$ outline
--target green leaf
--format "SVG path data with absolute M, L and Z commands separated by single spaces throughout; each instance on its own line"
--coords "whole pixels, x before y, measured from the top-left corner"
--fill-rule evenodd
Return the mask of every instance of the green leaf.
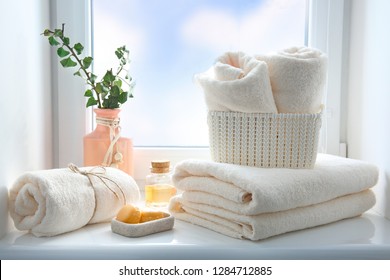
M 62 47 L 61 47 L 57 49 L 57 52 L 58 56 L 62 58 L 65 57 L 70 54 L 70 52 L 66 50 Z
M 89 89 L 85 91 L 84 96 L 87 97 L 92 97 L 93 95 L 92 91 Z
M 118 101 L 118 97 L 109 96 L 108 98 L 103 100 L 103 104 L 102 106 L 103 108 L 112 109 L 119 108 L 119 104 L 120 105 Z
M 50 30 L 49 29 L 45 29 L 43 33 L 41 33 L 45 36 L 50 36 L 51 34 Z
M 118 79 L 114 81 L 113 84 L 119 87 L 120 89 L 122 86 L 122 80 Z
M 123 52 L 128 53 L 130 52 L 128 51 L 126 45 L 123 46 L 118 48 L 119 49 Z
M 63 36 L 62 30 L 60 29 L 55 29 L 54 32 L 54 36 L 61 37 Z
M 114 81 L 115 80 L 115 76 L 113 75 L 112 70 L 108 70 L 104 76 L 103 79 L 104 81 L 109 83 Z
M 96 88 L 95 88 L 97 93 L 104 99 L 107 95 L 109 92 L 109 88 L 104 85 L 104 82 L 99 82 L 96 84 Z
M 82 44 L 80 43 L 78 43 L 74 45 L 74 49 L 75 49 L 78 55 L 80 55 L 82 52 L 84 48 Z
M 115 97 L 118 97 L 120 95 L 120 91 L 119 87 L 115 85 L 115 87 L 114 85 L 111 89 L 111 95 Z
M 89 98 L 87 102 L 86 107 L 91 107 L 89 106 L 97 105 L 97 101 L 93 96 Z
M 119 96 L 119 97 L 118 99 L 119 103 L 123 104 L 127 101 L 128 97 L 127 98 L 128 93 L 126 92 L 122 92 Z
M 63 37 L 63 42 L 65 45 L 69 45 L 70 43 L 70 39 L 67 37 Z
M 107 92 L 108 94 L 110 90 L 108 86 L 104 85 L 106 84 L 104 82 L 102 85 L 103 92 L 107 94 Z
M 123 56 L 123 52 L 118 49 L 115 51 L 115 53 L 118 59 L 121 59 Z
M 125 79 L 131 81 L 131 77 L 127 74 L 126 73 Z
M 103 87 L 101 83 L 97 83 L 95 89 L 98 94 L 104 93 L 103 92 Z
M 103 99 L 108 95 L 108 92 L 104 92 L 100 94 L 102 100 Z
M 51 46 L 55 46 L 59 45 L 59 42 L 52 36 L 51 35 L 48 39 Z
M 95 74 L 91 73 L 90 81 L 94 84 L 97 78 L 97 76 Z
M 124 57 L 120 59 L 120 65 L 124 66 L 125 64 L 126 66 L 126 60 Z
M 81 71 L 78 71 L 76 72 L 72 75 L 82 77 L 81 73 L 79 72 Z
M 83 60 L 83 67 L 86 69 L 88 69 L 90 66 L 93 60 L 93 58 L 91 57 L 85 57 Z
M 77 63 L 72 60 L 71 57 L 67 57 L 69 58 L 66 58 L 60 61 L 61 65 L 66 68 L 71 67 L 73 67 L 77 65 Z

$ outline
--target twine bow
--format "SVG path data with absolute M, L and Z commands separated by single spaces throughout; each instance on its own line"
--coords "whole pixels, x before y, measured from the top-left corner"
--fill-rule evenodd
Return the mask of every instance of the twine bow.
M 124 205 L 127 204 L 126 197 L 123 190 L 117 182 L 106 176 L 105 177 L 106 172 L 106 168 L 102 166 L 100 166 L 94 167 L 87 171 L 83 170 L 80 170 L 77 166 L 72 163 L 71 162 L 68 166 L 69 169 L 74 172 L 87 177 L 94 192 L 95 202 L 95 207 L 93 213 L 93 214 L 90 220 L 92 219 L 96 212 L 97 203 L 96 198 L 96 194 L 95 187 L 93 183 L 92 177 L 95 177 L 99 179 L 107 189 L 108 189 L 117 197 L 118 201 L 120 198 L 118 194 L 114 189 L 109 186 L 108 182 L 110 182 L 114 184 L 120 192 L 123 198 Z

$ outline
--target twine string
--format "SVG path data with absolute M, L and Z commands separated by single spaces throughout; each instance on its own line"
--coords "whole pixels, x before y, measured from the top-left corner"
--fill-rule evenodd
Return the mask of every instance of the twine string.
M 110 166 L 113 162 L 114 147 L 120 137 L 120 129 L 121 131 L 120 123 L 120 119 L 118 118 L 112 119 L 100 117 L 96 117 L 96 120 L 97 124 L 105 126 L 109 128 L 110 132 L 110 144 L 107 150 L 102 163 L 103 166 Z M 117 149 L 117 153 L 119 153 L 119 149 L 117 144 L 116 149 Z
M 118 200 L 120 199 L 120 198 L 118 194 L 114 189 L 109 186 L 108 182 L 110 182 L 114 184 L 120 192 L 123 198 L 123 202 L 125 206 L 127 203 L 126 196 L 121 186 L 116 182 L 110 178 L 106 176 L 105 177 L 106 172 L 106 168 L 103 166 L 98 166 L 94 167 L 87 171 L 79 169 L 77 166 L 72 163 L 71 162 L 68 166 L 69 169 L 74 172 L 87 177 L 94 192 L 95 201 L 95 205 L 94 209 L 93 214 L 90 220 L 93 218 L 96 212 L 97 205 L 96 194 L 96 187 L 93 182 L 92 177 L 95 177 L 99 179 L 107 189 L 113 193 Z

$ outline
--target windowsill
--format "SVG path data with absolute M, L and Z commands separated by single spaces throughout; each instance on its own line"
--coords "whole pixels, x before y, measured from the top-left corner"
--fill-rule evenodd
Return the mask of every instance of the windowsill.
M 13 231 L 0 240 L 0 259 L 162 259 L 390 259 L 390 221 L 376 214 L 371 210 L 360 217 L 349 219 L 318 227 L 289 233 L 256 242 L 231 238 L 200 227 L 176 220 L 173 230 L 138 238 L 127 238 L 112 232 L 109 223 L 90 225 L 73 232 L 49 238 L 37 238 L 25 232 Z

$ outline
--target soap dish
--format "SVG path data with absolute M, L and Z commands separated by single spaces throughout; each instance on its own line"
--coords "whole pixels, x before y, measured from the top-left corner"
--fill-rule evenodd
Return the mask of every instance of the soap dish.
M 174 217 L 166 212 L 166 217 L 154 220 L 136 224 L 130 224 L 126 223 L 116 220 L 116 218 L 112 219 L 111 224 L 111 230 L 115 233 L 128 237 L 139 237 L 149 235 L 151 234 L 169 230 L 173 228 L 174 222 Z

